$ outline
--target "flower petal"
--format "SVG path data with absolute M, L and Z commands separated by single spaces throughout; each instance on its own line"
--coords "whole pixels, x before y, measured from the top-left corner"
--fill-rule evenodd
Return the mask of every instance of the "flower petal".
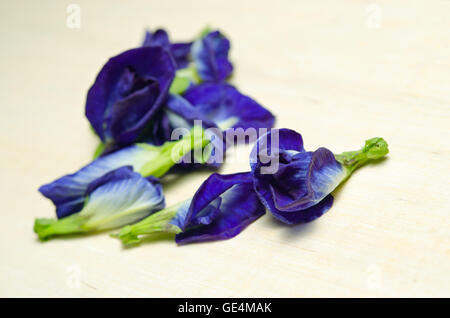
M 264 166 L 271 163 L 274 156 L 283 156 L 279 161 L 283 162 L 283 158 L 287 160 L 298 153 L 304 152 L 302 136 L 293 130 L 287 129 L 271 129 L 270 131 L 260 137 L 254 145 L 250 155 L 250 165 L 253 171 L 258 166 Z
M 163 109 L 161 110 L 153 124 L 152 130 L 145 135 L 145 140 L 153 144 L 159 145 L 167 141 L 171 140 L 173 130 L 179 128 L 191 129 L 198 119 L 201 123 L 203 129 L 214 128 L 207 131 L 206 137 L 210 140 L 211 144 L 207 147 L 211 150 L 212 158 L 223 158 L 224 149 L 223 148 L 224 145 L 221 131 L 215 124 L 201 114 L 196 107 L 195 107 L 182 97 L 175 94 L 170 94 Z M 186 168 L 190 169 L 195 166 L 199 166 L 196 164 L 192 164 L 192 160 L 181 160 L 183 161 L 176 166 L 179 168 Z M 207 161 L 208 165 L 216 167 L 220 165 L 223 162 Z M 187 154 L 190 159 L 193 157 L 193 154 Z
M 255 189 L 264 205 L 268 208 L 275 217 L 287 223 L 299 223 L 311 220 L 323 214 L 332 204 L 329 194 L 339 185 L 346 176 L 346 172 L 342 165 L 336 161 L 332 152 L 324 147 L 312 152 L 304 152 L 301 135 L 291 130 L 283 129 L 281 130 L 274 130 L 260 138 L 254 147 L 250 157 Z M 261 172 L 263 168 L 273 165 L 276 164 L 270 174 Z M 277 138 L 278 142 L 272 141 Z
M 296 175 L 286 178 L 280 178 L 278 184 L 283 180 L 291 187 L 302 183 L 305 188 L 300 191 L 291 191 L 291 196 L 290 198 L 281 194 L 280 189 L 275 184 L 271 184 L 271 188 L 273 195 L 276 208 L 281 211 L 296 211 L 308 208 L 318 203 L 334 190 L 346 176 L 345 171 L 340 164 L 336 161 L 332 152 L 325 148 L 320 148 L 311 154 L 308 161 L 300 161 L 303 159 L 294 160 Z M 307 163 L 307 169 L 304 169 Z
M 278 219 L 283 222 L 287 224 L 297 224 L 310 222 L 321 216 L 330 209 L 333 203 L 333 195 L 328 195 L 321 201 L 317 204 L 310 207 L 306 209 L 292 212 L 284 212 L 276 209 L 271 209 L 272 214 Z
M 177 67 L 177 69 L 182 69 L 188 67 L 190 60 L 190 54 L 192 43 L 193 42 L 188 42 L 184 43 L 175 43 L 171 44 L 170 49 L 171 52 L 175 60 Z
M 134 145 L 117 151 L 99 158 L 85 166 L 75 173 L 64 176 L 48 184 L 42 186 L 38 189 L 44 196 L 52 200 L 56 207 L 56 211 L 58 218 L 62 218 L 74 213 L 79 212 L 82 208 L 84 204 L 86 192 L 90 183 L 107 173 L 122 166 L 128 165 L 132 165 L 135 170 L 140 170 L 144 164 L 148 162 L 159 154 L 158 148 L 146 147 L 138 145 Z
M 153 115 L 162 105 L 175 74 L 175 64 L 170 54 L 164 49 L 158 46 L 138 48 L 126 51 L 110 59 L 104 66 L 98 75 L 95 82 L 89 90 L 86 102 L 86 115 L 97 134 L 104 142 L 113 139 L 117 143 L 125 144 L 136 138 Z M 139 110 L 136 116 L 130 115 L 126 117 L 122 124 L 117 124 L 127 107 L 133 106 L 137 99 L 138 103 L 132 111 Z M 122 103 L 115 106 L 117 102 Z
M 162 29 L 158 29 L 153 33 L 147 30 L 146 32 L 144 40 L 142 46 L 161 46 L 165 48 L 169 48 L 170 44 L 169 37 L 166 31 Z
M 245 130 L 249 128 L 257 130 L 261 128 L 269 128 L 273 127 L 274 121 L 274 116 L 266 109 L 251 98 L 242 94 L 234 87 L 228 84 L 220 84 L 204 83 L 190 88 L 185 92 L 184 96 L 197 110 L 201 117 L 200 119 L 212 122 L 220 128 L 224 130 L 228 128 L 241 128 Z
M 176 242 L 180 244 L 231 238 L 240 233 L 245 227 L 265 213 L 265 210 L 253 189 L 253 181 L 250 173 L 241 173 L 229 175 L 220 175 L 215 173 L 208 178 L 201 186 L 192 199 L 191 204 L 184 220 L 178 220 L 177 222 L 185 232 L 176 235 Z
M 215 31 L 208 34 L 202 38 L 194 42 L 191 50 L 191 54 L 197 69 L 197 71 L 201 79 L 206 82 L 220 82 L 226 79 L 233 72 L 233 67 L 231 63 L 228 59 L 228 54 L 230 47 L 230 41 L 218 31 Z
M 157 29 L 153 34 L 149 31 L 146 32 L 144 40 L 142 46 L 161 46 L 169 51 L 172 55 L 174 59 L 178 69 L 186 68 L 189 63 L 189 59 L 192 42 L 182 43 L 170 43 L 169 37 L 166 31 L 162 29 Z
M 149 215 L 154 212 L 164 208 L 164 198 L 161 184 L 153 179 L 150 180 L 143 177 L 138 173 L 134 172 L 131 167 L 122 167 L 106 174 L 96 181 L 96 185 L 90 189 L 89 198 L 80 215 L 89 216 L 89 218 L 83 225 L 84 228 L 99 230 L 109 229 L 133 223 Z

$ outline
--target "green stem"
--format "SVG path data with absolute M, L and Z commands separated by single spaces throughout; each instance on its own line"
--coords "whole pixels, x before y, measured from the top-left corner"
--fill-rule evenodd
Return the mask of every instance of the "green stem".
M 179 162 L 182 158 L 193 150 L 197 150 L 201 151 L 210 142 L 206 137 L 205 139 L 204 130 L 200 127 L 196 126 L 191 129 L 189 134 L 185 136 L 180 140 L 167 142 L 163 144 L 160 152 L 157 157 L 150 162 L 146 164 L 140 169 L 139 173 L 144 176 L 150 176 L 161 177 L 174 165 Z
M 344 152 L 340 154 L 335 155 L 336 160 L 340 163 L 346 168 L 347 172 L 347 176 L 351 175 L 356 169 L 364 165 L 369 161 L 379 159 L 385 156 L 389 152 L 387 143 L 384 139 L 379 137 L 375 137 L 368 140 L 366 140 L 364 147 L 359 150 L 355 151 Z
M 51 237 L 57 235 L 80 233 L 88 231 L 83 226 L 88 217 L 84 215 L 77 213 L 64 218 L 59 220 L 55 219 L 39 218 L 35 220 L 34 231 L 38 236 L 41 241 L 47 240 Z
M 132 225 L 128 225 L 122 228 L 118 234 L 111 235 L 114 237 L 117 237 L 121 240 L 123 244 L 133 244 L 137 243 L 141 241 L 140 235 L 146 235 L 160 232 L 169 233 L 174 233 L 176 234 L 181 232 L 181 229 L 177 226 L 170 223 L 176 215 L 181 205 L 186 202 L 182 202 L 178 204 L 164 209 L 153 214 L 149 216 L 137 223 Z

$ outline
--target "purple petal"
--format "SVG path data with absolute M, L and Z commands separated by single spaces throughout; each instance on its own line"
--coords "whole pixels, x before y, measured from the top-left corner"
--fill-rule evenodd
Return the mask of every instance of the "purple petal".
M 225 239 L 233 237 L 240 233 L 245 227 L 264 214 L 265 210 L 253 189 L 253 181 L 250 173 L 237 173 L 239 174 L 226 175 L 212 174 L 201 186 L 192 199 L 191 204 L 184 220 L 178 221 L 181 224 L 184 231 L 176 236 L 176 242 L 179 244 Z
M 223 129 L 234 128 L 234 129 L 241 128 L 244 130 L 251 128 L 257 130 L 261 128 L 269 128 L 273 127 L 274 121 L 274 116 L 266 109 L 251 98 L 242 94 L 234 87 L 228 84 L 220 84 L 204 83 L 190 88 L 185 92 L 184 97 L 196 108 L 198 113 L 203 116 L 199 119 L 208 120 Z
M 309 160 L 304 157 L 296 160 L 292 163 L 295 169 L 288 169 L 294 174 L 289 177 L 284 177 L 274 176 L 275 182 L 270 185 L 274 200 L 275 205 L 278 210 L 289 212 L 308 208 L 318 203 L 336 188 L 345 176 L 345 172 L 341 165 L 336 161 L 332 152 L 325 148 L 320 148 L 309 155 Z M 288 189 L 296 185 L 302 190 L 285 191 L 286 187 L 284 188 L 277 186 L 283 182 L 288 185 Z M 302 186 L 298 186 L 301 182 Z
M 192 57 L 196 65 L 197 71 L 201 79 L 205 82 L 220 82 L 226 79 L 233 72 L 233 67 L 231 63 L 228 59 L 228 54 L 230 47 L 230 41 L 218 31 L 215 31 L 208 34 L 201 39 L 194 42 L 191 51 Z
M 52 200 L 56 207 L 56 212 L 59 219 L 80 211 L 84 204 L 85 198 L 89 185 L 97 179 L 111 171 L 123 166 L 132 165 L 135 170 L 139 170 L 149 159 L 152 155 L 147 149 L 134 145 L 119 150 L 110 154 L 101 157 L 95 160 L 74 173 L 66 175 L 48 184 L 42 186 L 38 189 L 44 196 Z
M 166 31 L 162 29 L 159 29 L 152 33 L 149 31 L 146 32 L 144 40 L 142 46 L 161 46 L 167 50 L 171 53 L 178 69 L 186 68 L 189 63 L 189 59 L 192 42 L 184 43 L 175 43 L 171 44 L 169 37 Z
M 283 212 L 277 209 L 271 210 L 273 215 L 278 219 L 283 222 L 289 224 L 297 224 L 310 222 L 318 218 L 330 209 L 333 203 L 333 196 L 330 194 L 317 204 L 306 209 L 292 212 Z
M 164 197 L 161 184 L 155 179 L 150 179 L 142 177 L 139 173 L 133 172 L 132 167 L 121 167 L 113 171 L 109 172 L 93 182 L 89 187 L 86 197 L 86 204 L 80 214 L 90 217 L 83 226 L 97 230 L 109 229 L 114 228 L 135 222 L 165 207 Z
M 274 156 L 282 156 L 279 161 L 283 163 L 283 158 L 287 161 L 291 160 L 291 156 L 305 151 L 303 147 L 303 140 L 301 135 L 294 131 L 289 129 L 271 129 L 269 132 L 259 137 L 252 150 L 250 156 L 250 165 L 252 170 L 256 169 L 256 165 L 264 166 L 271 163 Z
M 190 60 L 190 54 L 192 43 L 193 42 L 188 42 L 186 43 L 175 43 L 170 46 L 170 50 L 173 56 L 177 66 L 177 69 L 182 69 L 188 67 Z
M 261 137 L 252 151 L 251 158 L 251 166 L 255 189 L 264 205 L 269 209 L 274 216 L 287 223 L 299 223 L 314 219 L 324 213 L 332 205 L 332 198 L 322 203 L 346 176 L 344 169 L 336 160 L 332 152 L 325 148 L 320 148 L 314 152 L 304 152 L 303 143 L 300 135 L 291 130 L 274 130 L 269 134 Z M 274 165 L 274 161 L 277 165 L 272 173 L 266 174 L 262 172 L 262 168 Z M 278 135 L 279 141 L 277 147 L 273 144 L 271 138 Z
M 161 46 L 167 49 L 170 48 L 170 44 L 169 37 L 166 31 L 162 29 L 158 29 L 153 33 L 149 32 L 151 31 L 146 31 L 145 37 L 142 46 Z
M 110 59 L 104 66 L 98 75 L 95 82 L 89 90 L 86 103 L 86 116 L 101 139 L 110 143 L 126 144 L 134 141 L 151 118 L 162 105 L 175 74 L 175 65 L 171 56 L 163 47 L 156 46 L 154 47 L 144 47 L 130 50 L 122 53 Z M 122 118 L 125 113 L 129 114 Z
M 193 127 L 196 120 L 201 120 L 202 128 L 217 128 L 214 130 L 209 130 L 207 137 L 210 137 L 212 148 L 212 154 L 215 155 L 217 151 L 222 151 L 222 155 L 224 153 L 222 135 L 219 129 L 209 119 L 204 117 L 202 113 L 185 99 L 178 95 L 170 94 L 163 109 L 159 113 L 153 123 L 152 130 L 145 135 L 145 140 L 153 144 L 159 145 L 167 141 L 171 140 L 172 131 L 177 128 L 185 128 L 189 130 Z M 199 165 L 186 162 L 182 162 L 176 166 L 179 168 L 191 168 Z M 214 162 L 207 164 L 215 167 L 219 166 L 222 162 Z M 192 154 L 188 154 L 189 158 L 192 158 Z M 221 158 L 224 156 L 216 156 Z
M 124 166 L 113 170 L 94 180 L 89 184 L 85 193 L 85 195 L 88 195 L 94 191 L 99 187 L 107 183 L 121 180 L 126 179 L 127 179 L 134 173 L 133 171 L 133 167 L 131 166 Z

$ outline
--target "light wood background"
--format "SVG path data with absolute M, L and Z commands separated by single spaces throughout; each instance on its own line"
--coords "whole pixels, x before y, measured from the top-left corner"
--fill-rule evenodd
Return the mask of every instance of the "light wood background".
M 77 1 L 21 1 L 1 1 L 0 8 L 0 170 L 1 213 L 0 218 L 0 296 L 85 296 L 89 297 L 128 296 L 271 296 L 275 297 L 290 296 L 450 296 L 450 210 L 449 206 L 450 110 L 450 1 L 356 1 Z M 278 127 L 286 127 L 301 131 L 308 151 L 324 146 L 336 152 L 358 149 L 368 137 L 383 136 L 390 144 L 390 156 L 385 162 L 360 169 L 337 193 L 334 206 L 325 216 L 310 224 L 290 227 L 277 222 L 269 215 L 264 216 L 235 238 L 227 241 L 177 247 L 170 238 L 158 237 L 136 248 L 123 249 L 119 241 L 102 234 L 39 243 L 32 231 L 34 218 L 54 216 L 53 205 L 36 191 L 38 187 L 89 162 L 96 144 L 83 113 L 86 92 L 104 62 L 110 57 L 139 44 L 147 27 L 166 26 L 175 40 L 188 40 L 207 24 L 222 29 L 232 41 L 232 56 L 236 70 L 233 83 L 275 113 Z M 210 173 L 201 172 L 168 178 L 164 182 L 168 205 L 189 197 Z M 241 147 L 230 156 L 222 171 L 228 173 L 248 170 L 247 156 L 251 147 Z M 81 29 L 71 29 L 66 26 L 66 8 L 72 2 L 81 5 Z

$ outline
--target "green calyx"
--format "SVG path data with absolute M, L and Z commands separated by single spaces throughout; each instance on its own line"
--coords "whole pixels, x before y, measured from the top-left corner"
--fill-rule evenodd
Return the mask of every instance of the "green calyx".
M 84 223 L 88 220 L 89 216 L 83 215 L 78 213 L 69 216 L 62 219 L 56 220 L 58 219 L 39 218 L 35 220 L 34 231 L 38 236 L 41 241 L 45 241 L 54 236 L 60 235 L 81 233 L 89 231 L 89 230 L 83 227 Z
M 200 39 L 204 37 L 209 34 L 209 33 L 213 31 L 212 30 L 211 26 L 208 25 L 204 27 L 201 31 L 198 36 L 198 39 Z
M 138 172 L 145 177 L 149 176 L 162 177 L 171 167 L 180 162 L 181 159 L 192 151 L 202 153 L 204 147 L 209 144 L 210 140 L 205 137 L 205 131 L 199 126 L 194 126 L 189 133 L 179 140 L 175 141 L 169 141 L 160 146 L 159 152 L 157 156 L 142 167 Z M 137 144 L 141 147 L 156 147 L 148 144 Z M 200 156 L 196 156 L 197 159 Z
M 97 147 L 95 151 L 93 156 L 93 160 L 97 159 L 104 151 L 106 147 L 106 145 L 102 142 L 100 142 Z
M 138 222 L 132 225 L 128 225 L 122 228 L 119 233 L 110 235 L 113 237 L 119 238 L 122 242 L 122 243 L 126 245 L 139 243 L 141 240 L 140 235 L 147 235 L 157 233 L 172 233 L 177 234 L 181 232 L 181 229 L 177 226 L 170 223 L 176 215 L 177 212 L 182 203 L 166 208 L 153 214 Z
M 202 81 L 199 76 L 194 63 L 190 63 L 188 67 L 181 69 L 177 70 L 175 77 L 170 87 L 169 92 L 173 94 L 177 94 L 180 95 L 184 93 L 191 83 L 198 84 Z
M 340 154 L 335 155 L 336 160 L 344 166 L 350 174 L 359 167 L 371 160 L 375 160 L 379 159 L 383 157 L 389 153 L 388 145 L 384 138 L 377 137 L 366 140 L 364 147 L 362 149 L 355 151 L 344 152 Z

